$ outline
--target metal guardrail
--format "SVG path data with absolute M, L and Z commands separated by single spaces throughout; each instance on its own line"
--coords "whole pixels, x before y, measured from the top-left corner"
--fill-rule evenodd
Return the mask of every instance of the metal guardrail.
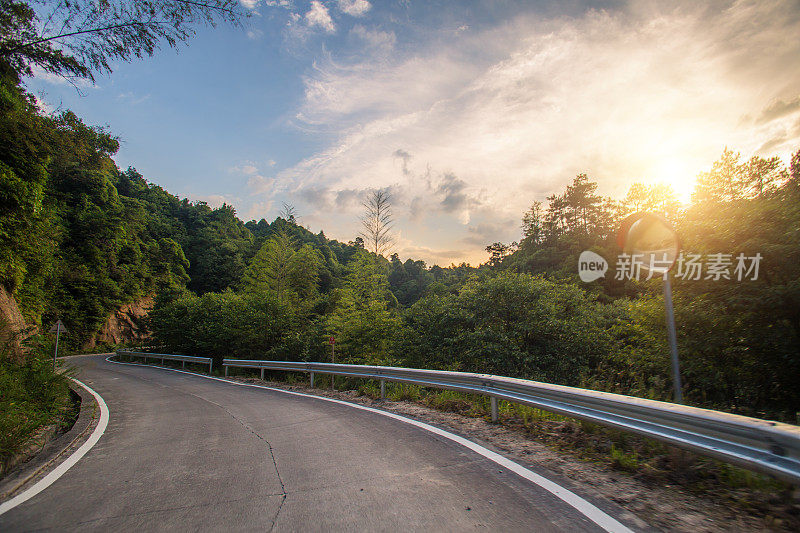
M 163 367 L 165 360 L 176 361 L 182 362 L 182 368 L 185 368 L 186 362 L 205 364 L 209 365 L 209 374 L 213 368 L 213 359 L 205 357 L 152 353 L 117 350 L 116 354 L 134 358 L 138 357 L 143 358 L 145 362 L 149 359 L 159 359 Z
M 380 380 L 381 396 L 385 398 L 385 382 L 390 381 L 490 396 L 492 420 L 498 419 L 498 399 L 527 405 L 563 415 L 642 435 L 730 463 L 768 474 L 795 484 L 800 484 L 800 427 L 786 424 L 693 407 L 589 390 L 492 375 L 404 368 L 323 363 L 223 359 L 226 377 L 230 368 L 259 368 L 263 379 L 265 370 L 308 372 L 313 386 L 315 373 Z

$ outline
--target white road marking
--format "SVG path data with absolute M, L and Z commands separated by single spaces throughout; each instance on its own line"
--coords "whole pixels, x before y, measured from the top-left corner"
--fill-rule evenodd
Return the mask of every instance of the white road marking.
M 48 487 L 65 473 L 85 455 L 99 440 L 107 427 L 110 415 L 108 407 L 102 397 L 92 389 L 77 379 L 71 379 L 92 394 L 100 408 L 100 418 L 98 423 L 88 440 L 60 464 L 32 486 L 14 497 L 0 504 L 0 515 L 3 514 L 33 497 Z
M 417 427 L 448 439 L 465 447 L 541 487 L 581 513 L 604 530 L 613 533 L 633 533 L 633 531 L 594 505 L 571 491 L 519 464 L 503 456 L 465 438 L 423 422 L 386 411 L 327 397 L 230 380 L 182 370 L 135 363 L 126 363 L 110 360 L 113 355 L 106 358 L 109 363 L 162 369 L 182 373 L 241 386 L 263 389 L 298 396 L 313 398 L 343 405 L 385 416 Z

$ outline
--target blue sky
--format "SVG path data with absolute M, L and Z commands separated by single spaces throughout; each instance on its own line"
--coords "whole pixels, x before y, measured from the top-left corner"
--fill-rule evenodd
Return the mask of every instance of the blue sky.
M 178 53 L 165 48 L 149 59 L 115 65 L 113 73 L 77 90 L 60 80 L 40 73 L 27 84 L 49 108 L 70 108 L 90 124 L 107 125 L 123 142 L 116 160 L 121 167 L 134 166 L 149 179 L 173 193 L 217 205 L 228 201 L 244 220 L 276 217 L 283 201 L 295 205 L 305 226 L 341 240 L 352 240 L 358 231 L 359 199 L 369 188 L 390 188 L 395 198 L 397 253 L 439 264 L 484 261 L 486 244 L 519 239 L 521 215 L 530 204 L 562 189 L 580 171 L 599 182 L 602 194 L 622 197 L 632 182 L 670 182 L 682 198 L 688 198 L 696 174 L 709 168 L 725 147 L 750 154 L 787 156 L 800 147 L 800 9 L 795 1 L 679 2 L 373 2 L 365 0 L 293 1 L 242 0 L 252 14 L 242 28 L 202 28 Z

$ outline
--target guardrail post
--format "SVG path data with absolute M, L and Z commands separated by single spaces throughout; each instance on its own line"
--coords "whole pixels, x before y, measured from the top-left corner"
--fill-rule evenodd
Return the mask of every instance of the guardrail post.
M 211 374 L 212 373 L 213 361 L 214 360 L 210 361 L 209 362 L 209 374 Z
M 228 377 L 228 368 L 229 368 L 226 364 L 225 366 L 225 374 L 224 372 L 225 377 Z
M 262 381 L 264 380 L 265 370 L 266 369 L 262 368 L 261 367 L 260 378 Z
M 182 369 L 185 369 L 185 361 L 182 361 Z
M 498 402 L 496 397 L 492 396 L 491 398 L 490 396 L 491 412 L 491 418 L 494 423 L 498 422 L 499 415 L 498 408 Z
M 162 356 L 161 361 L 161 366 L 165 366 L 164 359 Z
M 385 399 L 385 380 L 380 380 L 381 399 Z
M 311 372 L 310 373 L 310 387 L 313 388 L 314 386 L 315 375 L 313 371 Z

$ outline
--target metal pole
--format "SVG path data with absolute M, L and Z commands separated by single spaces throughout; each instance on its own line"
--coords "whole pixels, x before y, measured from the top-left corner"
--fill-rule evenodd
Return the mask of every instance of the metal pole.
M 331 343 L 332 349 L 332 363 L 335 364 L 335 343 Z M 334 378 L 335 378 L 334 374 L 331 374 L 331 389 L 333 392 L 334 388 Z
M 670 346 L 672 370 L 674 390 L 674 399 L 676 403 L 683 403 L 682 389 L 681 382 L 679 364 L 677 343 L 672 296 L 672 291 L 669 273 L 665 273 L 664 278 L 664 295 L 668 336 Z
M 261 367 L 260 378 L 263 382 L 264 379 L 264 376 L 265 370 L 266 369 L 262 368 Z
M 315 376 L 314 372 L 310 372 L 310 387 L 313 388 L 314 386 L 314 380 Z
M 490 396 L 491 412 L 491 416 L 492 422 L 497 422 L 499 417 L 498 406 L 498 402 L 496 397 L 492 396 L 491 398 Z
M 385 380 L 380 380 L 381 399 L 385 399 Z
M 60 327 L 57 327 L 57 333 L 55 349 L 54 353 L 53 366 L 53 370 L 55 373 L 56 367 L 56 362 L 58 349 L 60 332 Z

